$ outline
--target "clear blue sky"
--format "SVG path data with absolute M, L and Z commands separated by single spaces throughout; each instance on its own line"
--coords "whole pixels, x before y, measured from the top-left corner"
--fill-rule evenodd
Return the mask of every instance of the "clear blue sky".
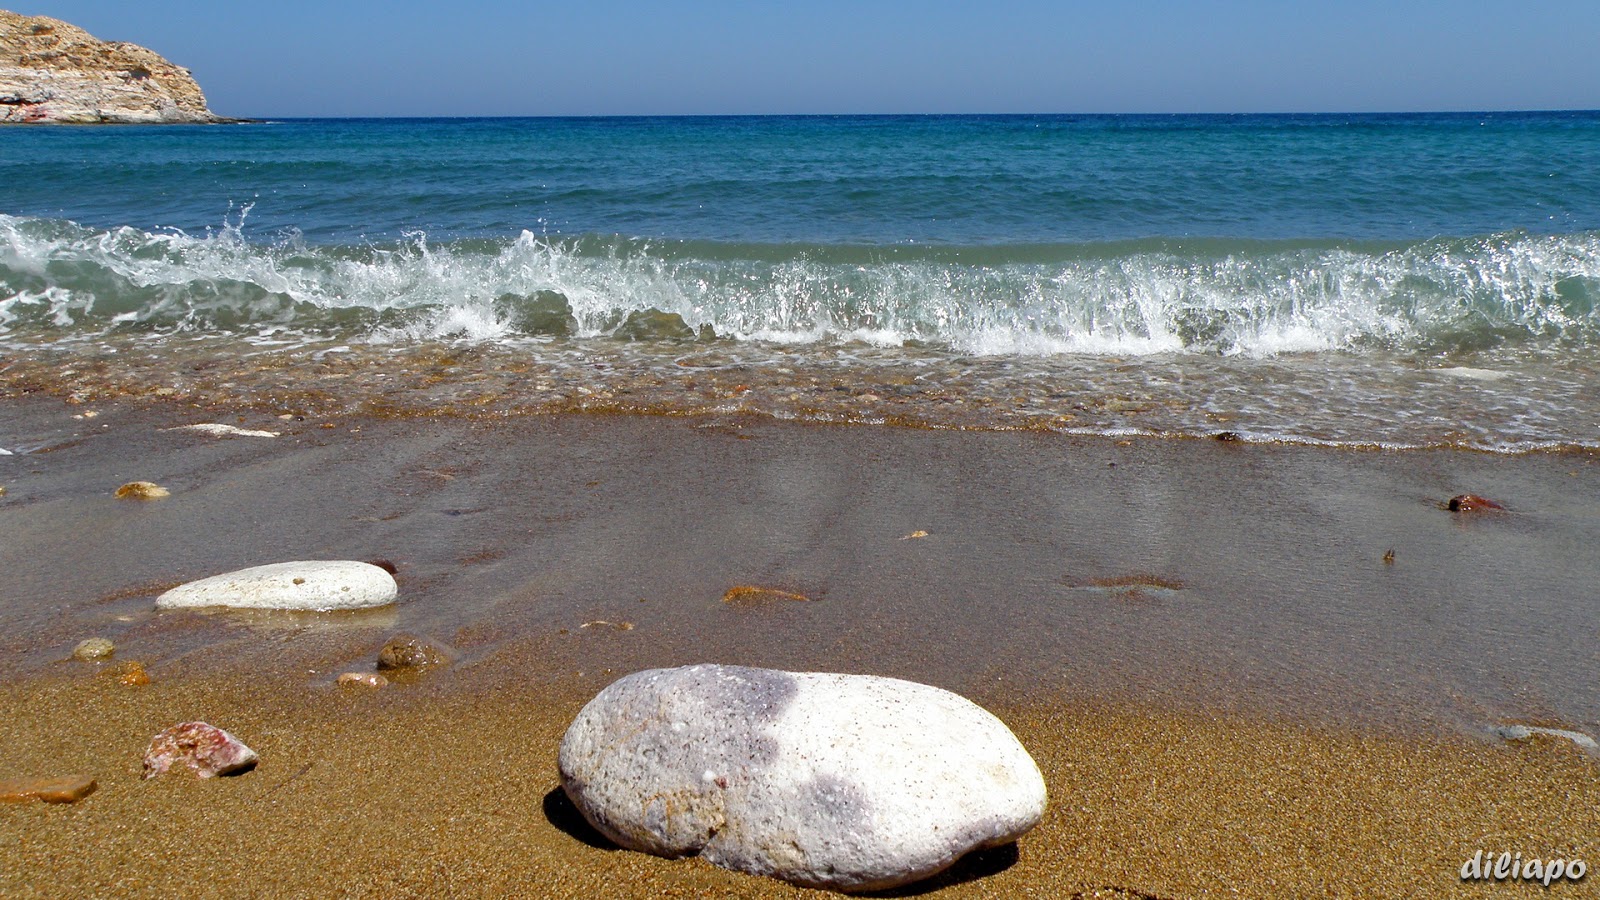
M 573 0 L 558 2 L 294 0 L 242 3 L 223 0 L 92 0 L 30 3 L 12 0 L 18 12 L 64 18 L 104 39 L 139 42 L 194 71 L 216 112 L 239 116 L 543 115 L 780 113 L 1374 111 L 1600 108 L 1600 0 L 1486 0 L 1302 3 L 1286 0 L 1084 2 L 1056 0 L 788 2 Z

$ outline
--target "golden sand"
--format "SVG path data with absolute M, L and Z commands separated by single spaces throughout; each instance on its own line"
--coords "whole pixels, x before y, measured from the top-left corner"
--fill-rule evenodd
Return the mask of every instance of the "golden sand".
M 172 678 L 157 671 L 148 687 L 128 687 L 85 663 L 0 693 L 0 741 L 10 773 L 33 775 L 90 773 L 101 789 L 73 806 L 7 806 L 0 813 L 0 892 L 8 896 L 630 896 L 818 896 L 771 880 L 721 871 L 696 860 L 670 861 L 613 848 L 585 825 L 558 789 L 553 756 L 563 730 L 592 689 L 589 682 L 527 678 L 537 660 L 512 657 L 469 673 L 442 673 L 415 685 L 353 690 L 309 673 L 260 677 Z M 1221 716 L 1178 715 L 1122 705 L 1095 707 L 1044 700 L 997 710 L 1036 756 L 1052 798 L 1044 821 L 1014 847 L 985 851 L 916 889 L 953 897 L 1441 896 L 1462 888 L 1457 870 L 1478 849 L 1594 859 L 1600 827 L 1600 765 L 1565 741 L 1499 745 L 1467 739 L 1404 739 Z M 227 728 L 261 754 L 261 765 L 245 775 L 204 781 L 180 773 L 141 783 L 139 760 L 152 733 L 193 717 Z M 1563 896 L 1587 896 L 1591 883 L 1552 886 Z

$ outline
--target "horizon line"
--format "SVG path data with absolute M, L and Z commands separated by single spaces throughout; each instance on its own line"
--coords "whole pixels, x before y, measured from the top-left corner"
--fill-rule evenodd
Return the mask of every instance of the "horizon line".
M 1114 112 L 892 112 L 648 113 L 501 113 L 471 115 L 403 115 L 381 114 L 305 115 L 249 115 L 232 117 L 248 122 L 267 122 L 277 120 L 468 120 L 493 119 L 675 119 L 756 118 L 908 118 L 1061 117 L 1147 117 L 1151 118 L 1268 116 L 1299 117 L 1444 115 L 1460 116 L 1493 115 L 1600 114 L 1600 107 L 1580 108 L 1451 109 L 1311 111 Z

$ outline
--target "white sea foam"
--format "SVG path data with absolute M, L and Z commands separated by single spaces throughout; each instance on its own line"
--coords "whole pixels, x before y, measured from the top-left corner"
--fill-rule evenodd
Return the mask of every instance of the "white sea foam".
M 119 228 L 101 232 L 64 222 L 0 215 L 0 335 L 37 328 L 90 332 L 130 328 L 195 332 L 282 329 L 386 342 L 443 339 L 502 341 L 518 337 L 517 300 L 552 291 L 566 297 L 580 337 L 605 336 L 633 311 L 655 309 L 679 315 L 692 328 L 711 325 L 719 335 L 789 344 L 859 342 L 889 348 L 911 340 L 977 355 L 1040 356 L 1075 354 L 1130 356 L 1187 352 L 1263 357 L 1384 347 L 1428 351 L 1528 340 L 1590 345 L 1600 339 L 1600 234 L 1507 235 L 1427 242 L 1372 252 L 1343 248 L 1242 248 L 1231 253 L 1163 248 L 1064 248 L 1055 263 L 993 250 L 974 263 L 954 251 L 884 252 L 880 261 L 804 248 L 776 261 L 723 248 L 602 238 L 556 239 L 526 231 L 509 241 L 468 241 L 436 245 L 420 232 L 390 246 L 312 247 L 292 235 L 266 245 L 245 240 L 240 221 L 203 236 Z

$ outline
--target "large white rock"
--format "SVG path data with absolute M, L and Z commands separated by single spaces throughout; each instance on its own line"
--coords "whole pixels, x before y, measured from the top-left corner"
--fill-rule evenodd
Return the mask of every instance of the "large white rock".
M 718 664 L 636 672 L 609 685 L 581 711 L 561 742 L 559 766 L 563 789 L 593 826 L 623 847 L 674 858 L 698 854 L 716 865 L 810 886 L 850 891 L 890 888 L 938 873 L 971 850 L 1011 842 L 1038 823 L 1046 805 L 1046 786 L 1032 758 L 1002 722 L 965 698 L 932 686 L 873 676 L 787 672 Z
M 356 561 L 296 561 L 252 567 L 183 584 L 164 593 L 157 599 L 156 606 L 163 609 L 219 606 L 249 608 L 322 611 L 374 607 L 393 602 L 398 592 L 396 581 L 389 572 L 375 565 Z

